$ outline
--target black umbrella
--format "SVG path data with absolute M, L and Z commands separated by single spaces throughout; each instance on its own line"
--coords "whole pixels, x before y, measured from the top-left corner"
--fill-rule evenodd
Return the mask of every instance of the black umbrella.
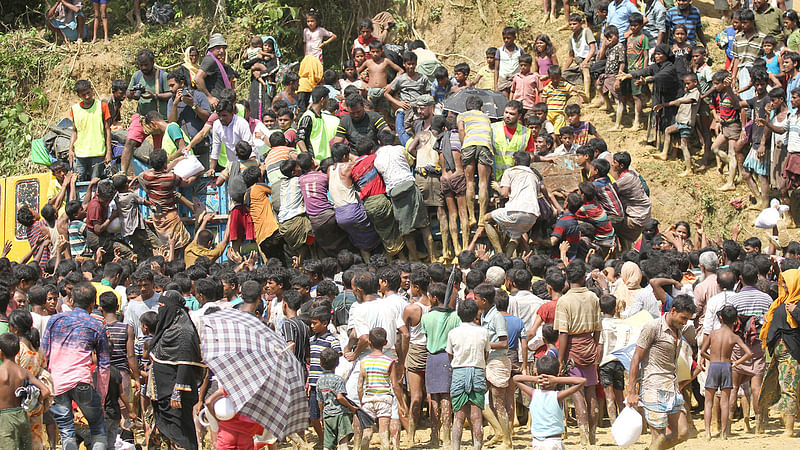
M 509 100 L 500 92 L 485 89 L 469 88 L 465 88 L 448 97 L 443 104 L 444 110 L 459 113 L 466 111 L 466 101 L 470 96 L 479 96 L 483 102 L 482 111 L 488 115 L 491 119 L 498 119 L 502 118 L 504 109 Z

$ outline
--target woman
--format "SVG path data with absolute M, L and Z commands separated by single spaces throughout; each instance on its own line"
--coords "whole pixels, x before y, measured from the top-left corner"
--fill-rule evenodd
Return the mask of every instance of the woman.
M 687 253 L 694 250 L 694 245 L 689 237 L 691 237 L 690 226 L 686 221 L 679 221 L 668 230 L 664 235 L 667 241 L 676 249 L 681 253 Z
M 786 42 L 786 48 L 791 51 L 797 52 L 800 45 L 800 32 L 799 21 L 797 12 L 793 10 L 788 10 L 783 15 L 783 23 L 784 27 L 783 32 Z
M 620 75 L 618 79 L 623 80 L 637 78 L 635 83 L 640 85 L 653 82 L 653 104 L 665 104 L 677 98 L 677 94 L 683 90 L 673 62 L 674 56 L 669 46 L 665 44 L 658 44 L 655 49 L 653 55 L 654 63 L 643 69 Z M 666 127 L 674 123 L 674 117 L 677 111 L 677 106 L 665 106 L 658 114 L 658 134 L 663 133 Z
M 19 338 L 20 350 L 16 358 L 16 363 L 33 373 L 36 378 L 40 376 L 45 365 L 44 355 L 38 351 L 40 338 L 38 330 L 32 328 L 33 322 L 31 314 L 23 309 L 14 309 L 8 319 L 10 332 L 16 334 Z M 38 406 L 34 411 L 28 413 L 32 436 L 32 450 L 40 450 L 44 448 L 44 442 L 48 439 L 43 422 L 43 415 L 46 409 L 42 406 Z
M 246 61 L 242 64 L 244 69 L 250 71 L 251 77 L 248 99 L 251 106 L 250 117 L 255 119 L 262 120 L 264 113 L 271 108 L 272 101 L 275 94 L 276 77 L 276 73 L 279 67 L 279 59 L 281 55 L 274 37 L 268 36 L 264 38 L 266 48 L 272 45 L 272 50 L 275 56 L 266 63 L 267 71 L 261 71 L 253 70 L 255 61 Z M 256 76 L 259 75 L 262 81 Z
M 194 81 L 196 73 L 201 69 L 198 63 L 199 57 L 199 52 L 197 48 L 193 46 L 189 46 L 191 47 L 186 48 L 184 54 L 184 63 L 181 65 L 188 70 L 190 75 L 190 82 L 192 86 L 196 86 L 195 85 Z
M 620 272 L 620 276 L 613 294 L 617 300 L 617 308 L 618 312 L 624 310 L 632 303 L 635 296 L 641 289 L 642 273 L 638 265 L 634 262 L 628 261 L 623 264 Z
M 159 300 L 158 318 L 153 337 L 150 343 L 150 356 L 153 363 L 148 390 L 152 400 L 156 426 L 162 435 L 181 448 L 190 449 L 198 449 L 192 411 L 193 406 L 198 402 L 198 387 L 202 379 L 202 362 L 199 337 L 184 305 L 185 301 L 182 295 L 176 291 L 170 290 L 163 293 Z
M 772 304 L 764 317 L 765 321 L 760 334 L 763 344 L 772 356 L 762 386 L 757 412 L 757 420 L 760 416 L 762 421 L 757 421 L 757 432 L 763 432 L 763 421 L 770 405 L 777 404 L 774 408 L 783 414 L 785 429 L 784 436 L 793 437 L 793 428 L 796 415 L 798 411 L 800 374 L 800 334 L 800 309 L 798 305 L 800 298 L 800 270 L 793 269 L 783 272 L 779 277 L 779 296 Z

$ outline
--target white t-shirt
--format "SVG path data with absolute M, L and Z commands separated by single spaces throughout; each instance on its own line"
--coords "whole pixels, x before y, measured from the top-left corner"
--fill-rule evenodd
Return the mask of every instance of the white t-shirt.
M 305 56 L 312 55 L 322 60 L 322 49 L 320 45 L 324 40 L 332 35 L 332 33 L 326 29 L 318 26 L 313 32 L 309 28 L 304 28 L 303 33 L 303 37 L 305 45 Z
M 510 187 L 509 199 L 504 208 L 509 211 L 525 212 L 539 216 L 538 194 L 539 190 L 539 180 L 530 167 L 520 166 L 513 166 L 505 171 L 502 176 L 500 182 L 500 187 Z
M 527 330 L 532 329 L 538 309 L 547 302 L 529 291 L 525 290 L 510 294 L 509 295 L 508 313 L 521 319 L 524 323 Z
M 131 326 L 136 333 L 136 337 L 138 338 L 142 336 L 142 332 L 139 319 L 143 313 L 150 311 L 157 311 L 158 307 L 158 300 L 161 294 L 155 293 L 152 297 L 146 300 L 142 301 L 137 300 L 128 302 L 125 312 L 125 323 Z
M 462 322 L 462 324 L 452 330 L 448 333 L 446 351 L 453 356 L 451 363 L 452 368 L 465 367 L 471 367 L 486 368 L 486 355 L 490 350 L 490 345 L 488 331 L 487 329 L 471 322 Z
M 381 176 L 388 192 L 402 183 L 408 181 L 414 182 L 414 177 L 408 162 L 405 157 L 405 147 L 399 146 L 384 146 L 379 148 L 376 153 L 376 157 L 374 161 L 374 166 Z
M 707 300 L 704 318 L 702 326 L 703 328 L 703 334 L 710 335 L 712 331 L 721 328 L 721 323 L 717 315 L 718 312 L 727 304 L 727 300 L 735 295 L 735 293 L 730 291 L 722 291 Z
M 243 140 L 252 145 L 254 144 L 248 121 L 238 116 L 234 116 L 230 123 L 226 126 L 222 124 L 221 120 L 214 121 L 212 128 L 213 142 L 210 158 L 218 160 L 222 145 L 224 142 L 227 155 L 229 161 L 234 161 L 238 159 L 235 153 L 235 146 L 238 142 Z M 256 154 L 251 153 L 251 158 Z

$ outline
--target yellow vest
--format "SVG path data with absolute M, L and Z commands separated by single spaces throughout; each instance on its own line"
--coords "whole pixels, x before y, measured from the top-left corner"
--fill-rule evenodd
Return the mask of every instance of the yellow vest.
M 492 123 L 492 140 L 494 148 L 495 160 L 495 172 L 496 180 L 500 180 L 504 171 L 514 165 L 513 158 L 513 154 L 518 151 L 525 151 L 530 137 L 530 131 L 523 124 L 518 123 L 514 134 L 510 140 L 506 138 L 503 121 Z
M 99 100 L 95 100 L 92 106 L 88 109 L 83 108 L 79 103 L 72 106 L 73 121 L 77 132 L 77 138 L 74 145 L 75 156 L 79 158 L 99 157 L 103 157 L 106 153 L 105 131 L 103 117 L 102 102 Z

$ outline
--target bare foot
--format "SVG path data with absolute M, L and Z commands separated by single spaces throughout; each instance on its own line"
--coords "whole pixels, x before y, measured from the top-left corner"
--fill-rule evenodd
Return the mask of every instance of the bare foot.
M 723 192 L 727 191 L 731 191 L 735 190 L 735 186 L 733 184 L 727 183 L 722 186 L 715 189 L 718 191 Z
M 658 160 L 665 161 L 668 159 L 668 155 L 667 152 L 660 152 L 662 153 L 655 154 L 654 153 L 653 158 Z
M 712 438 L 710 432 L 706 431 L 704 437 L 706 441 L 710 441 Z
M 622 131 L 622 128 L 617 125 L 615 125 L 607 131 L 612 132 L 617 132 Z
M 638 122 L 634 122 L 632 125 L 632 129 L 635 130 L 642 130 L 643 128 L 642 124 Z

